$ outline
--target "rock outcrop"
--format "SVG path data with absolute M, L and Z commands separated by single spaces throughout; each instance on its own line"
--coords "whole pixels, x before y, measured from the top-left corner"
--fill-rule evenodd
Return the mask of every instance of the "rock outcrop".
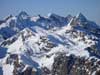
M 53 64 L 52 75 L 93 75 L 91 74 L 95 73 L 95 75 L 99 75 L 100 73 L 100 71 L 97 70 L 100 69 L 100 62 L 99 64 L 100 60 L 98 60 L 94 58 L 88 59 L 87 57 L 87 59 L 83 57 L 77 57 L 73 55 L 67 56 L 65 54 L 61 53 L 61 55 L 60 53 L 57 57 L 56 56 Z

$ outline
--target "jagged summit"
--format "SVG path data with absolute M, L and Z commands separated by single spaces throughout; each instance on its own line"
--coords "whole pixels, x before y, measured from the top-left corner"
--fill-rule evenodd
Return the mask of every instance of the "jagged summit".
M 84 26 L 88 26 L 86 24 L 90 22 L 86 19 L 86 18 L 82 13 L 78 13 L 77 15 L 71 18 L 68 25 L 74 26 L 79 25 Z
M 6 21 L 14 16 L 11 14 L 9 15 L 7 15 L 9 16 L 4 19 Z
M 39 18 L 43 18 L 43 15 L 42 17 L 39 13 L 38 16 Z
M 48 17 L 52 16 L 56 16 L 56 14 L 54 13 L 50 13 L 49 12 Z
M 66 16 L 66 18 L 70 23 L 70 21 L 73 17 L 73 16 L 69 14 L 69 15 Z
M 48 16 L 50 18 L 58 18 L 58 19 L 62 17 L 54 13 L 49 13 Z
M 77 16 L 72 17 L 72 16 L 69 15 L 68 18 L 69 16 L 70 20 L 68 24 L 69 25 L 74 26 L 82 24 L 85 22 L 88 22 L 86 18 L 82 13 L 78 13 Z
M 80 21 L 83 22 L 87 21 L 86 17 L 81 13 L 77 14 L 76 18 Z
M 78 23 L 76 17 L 72 17 L 69 22 L 68 25 L 68 26 L 73 27 L 77 25 Z
M 28 16 L 28 15 L 25 11 L 21 11 L 19 14 L 19 16 L 24 15 Z
M 20 19 L 27 19 L 28 16 L 29 18 L 29 16 L 25 11 L 21 11 L 18 15 L 17 17 Z

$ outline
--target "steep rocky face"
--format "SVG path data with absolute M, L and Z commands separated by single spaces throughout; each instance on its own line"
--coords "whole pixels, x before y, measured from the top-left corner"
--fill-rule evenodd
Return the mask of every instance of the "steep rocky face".
M 0 26 L 3 22 L 4 23 L 9 19 L 13 17 L 14 16 L 10 15 L 9 16 L 4 19 L 5 20 L 0 20 Z
M 0 20 L 0 25 L 3 23 L 5 22 L 2 20 Z
M 63 17 L 59 16 L 60 15 L 52 14 L 53 13 L 49 14 L 47 18 L 44 17 L 39 15 L 39 17 L 36 22 L 37 23 L 38 23 L 44 28 L 49 30 L 50 29 L 61 27 L 62 27 L 68 24 L 68 18 L 66 17 L 67 18 Z
M 100 70 L 98 71 L 97 71 L 95 75 L 100 75 Z
M 13 66 L 12 74 L 15 75 L 36 75 L 36 69 L 35 68 L 22 63 L 21 61 L 20 63 L 19 56 L 20 55 L 14 54 L 9 54 L 6 60 L 5 65 L 9 65 L 8 64 Z
M 67 64 L 68 64 L 65 54 L 61 54 L 54 59 L 54 60 L 52 72 L 52 75 L 66 75 L 68 73 L 67 68 Z
M 77 57 L 73 55 L 67 56 L 63 53 L 62 54 L 60 53 L 57 57 L 56 56 L 53 64 L 52 75 L 90 75 L 95 74 L 93 75 L 98 75 L 99 73 L 98 69 L 100 68 L 100 62 L 99 64 L 100 60 L 98 60 L 94 58 L 88 59 L 83 58 L 85 57 Z
M 51 71 L 46 67 L 42 67 L 41 70 L 42 71 L 41 75 L 50 75 L 51 73 Z

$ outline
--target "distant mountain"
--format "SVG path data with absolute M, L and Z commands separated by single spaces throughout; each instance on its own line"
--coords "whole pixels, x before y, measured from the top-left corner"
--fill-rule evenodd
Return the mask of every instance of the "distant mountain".
M 10 15 L 10 16 L 6 18 L 4 22 L 1 22 L 0 29 L 0 34 L 2 34 L 4 38 L 5 39 L 6 39 L 12 36 L 21 30 L 27 27 L 31 28 L 33 26 L 37 26 L 47 29 L 51 29 L 57 27 L 63 27 L 63 26 L 68 24 L 66 23 L 68 23 L 66 18 L 59 16 L 55 14 L 50 14 L 52 15 L 47 18 L 43 17 L 39 15 L 39 18 L 35 21 L 31 19 L 35 17 L 31 17 L 24 11 L 23 11 L 21 12 L 16 16 L 14 16 Z
M 68 15 L 67 17 L 63 17 L 53 13 L 51 13 L 46 17 L 40 15 L 36 16 L 29 16 L 25 11 L 21 11 L 17 16 L 13 16 L 11 15 L 6 18 L 0 25 L 0 72 L 2 72 L 1 75 L 3 72 L 3 75 L 98 75 L 100 72 L 100 26 L 98 25 L 94 22 L 89 20 L 81 13 L 80 13 L 76 16 L 72 17 L 74 16 Z

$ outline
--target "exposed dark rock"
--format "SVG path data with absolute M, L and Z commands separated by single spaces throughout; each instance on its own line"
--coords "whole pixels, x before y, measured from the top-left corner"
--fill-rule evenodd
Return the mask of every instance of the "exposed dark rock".
M 1 66 L 0 69 L 0 75 L 3 75 L 3 71 Z
M 91 75 L 96 71 L 96 75 L 100 75 L 100 71 L 98 71 L 96 70 L 100 69 L 100 67 L 99 60 L 98 62 L 96 58 L 87 59 L 83 57 L 77 57 L 73 55 L 67 56 L 66 55 L 62 53 L 63 54 L 60 54 L 56 57 L 55 58 L 52 69 L 52 75 Z
M 0 25 L 6 21 L 0 20 Z
M 13 75 L 36 75 L 36 71 L 38 71 L 36 69 L 32 67 L 22 63 L 23 62 L 19 62 L 19 59 L 17 54 L 9 54 L 8 58 L 7 56 L 6 64 L 9 64 L 14 66 L 13 73 Z
M 48 75 L 52 72 L 46 67 L 42 67 L 41 70 L 42 68 L 42 75 Z
M 67 59 L 65 55 L 66 54 L 61 54 L 54 59 L 54 60 L 52 72 L 52 75 L 66 75 L 68 73 L 67 68 Z
M 100 70 L 95 72 L 97 73 L 94 75 L 100 75 Z

